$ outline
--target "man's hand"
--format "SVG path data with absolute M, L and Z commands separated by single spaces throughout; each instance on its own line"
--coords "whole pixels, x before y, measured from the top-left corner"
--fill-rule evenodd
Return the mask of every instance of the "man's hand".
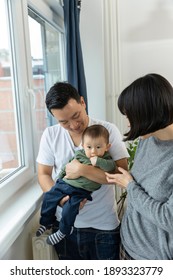
M 63 207 L 65 203 L 69 200 L 70 197 L 68 195 L 64 197 L 60 200 L 59 205 L 59 206 Z M 87 199 L 83 199 L 80 203 L 79 209 L 82 209 L 87 201 Z
M 82 167 L 82 164 L 77 160 L 75 159 L 73 160 L 69 163 L 66 165 L 66 174 L 65 178 L 70 179 L 75 179 L 80 177 L 81 175 L 80 171 Z
M 64 197 L 60 200 L 59 205 L 59 206 L 63 207 L 65 203 L 69 200 L 70 197 L 68 195 Z

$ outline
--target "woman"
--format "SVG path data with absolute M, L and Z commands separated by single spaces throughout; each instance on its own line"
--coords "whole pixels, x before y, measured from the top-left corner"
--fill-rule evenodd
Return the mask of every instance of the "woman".
M 136 80 L 123 91 L 118 100 L 118 106 L 122 114 L 126 116 L 130 124 L 130 128 L 128 132 L 124 134 L 126 138 L 124 140 L 133 140 L 139 137 L 139 143 L 135 157 L 134 164 L 130 173 L 119 167 L 120 174 L 110 174 L 106 173 L 108 183 L 115 183 L 126 189 L 128 193 L 127 209 L 122 220 L 121 229 L 121 254 L 120 259 L 138 259 L 136 260 L 159 259 L 168 260 L 173 259 L 173 89 L 170 83 L 163 77 L 157 74 L 149 74 Z

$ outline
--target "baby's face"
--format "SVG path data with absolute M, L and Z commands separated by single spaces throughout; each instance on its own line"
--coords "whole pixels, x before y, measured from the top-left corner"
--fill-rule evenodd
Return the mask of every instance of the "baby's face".
M 86 156 L 89 158 L 96 156 L 101 157 L 103 156 L 106 151 L 108 151 L 110 144 L 107 144 L 104 137 L 92 138 L 86 135 L 84 138 L 83 148 L 84 148 Z

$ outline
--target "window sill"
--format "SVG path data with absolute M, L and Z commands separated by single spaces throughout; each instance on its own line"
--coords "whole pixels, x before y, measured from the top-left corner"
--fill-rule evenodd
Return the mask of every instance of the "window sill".
M 6 203 L 1 206 L 0 211 L 0 260 L 17 238 L 24 228 L 25 225 L 36 211 L 39 209 L 42 198 L 42 192 L 40 187 L 38 184 L 36 178 L 24 186 L 10 199 Z
M 4 177 L 6 176 L 15 170 L 15 168 L 11 168 L 7 169 L 1 169 L 0 172 L 0 180 Z

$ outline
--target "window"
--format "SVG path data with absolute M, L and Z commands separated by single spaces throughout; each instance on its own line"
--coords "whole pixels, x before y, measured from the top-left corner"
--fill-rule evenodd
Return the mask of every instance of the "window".
M 45 127 L 52 124 L 52 116 L 46 111 L 45 104 L 45 94 L 51 86 L 56 82 L 62 80 L 64 76 L 63 57 L 63 34 L 57 29 L 46 21 L 33 11 L 29 9 L 28 21 L 29 21 L 30 47 L 31 47 L 32 69 L 32 77 L 34 101 L 34 107 L 36 123 L 37 139 L 38 143 L 40 140 L 40 138 Z
M 64 36 L 62 28 L 53 19 L 59 16 L 56 14 L 52 15 L 52 9 L 46 4 L 50 1 L 39 0 L 36 5 L 34 1 L 30 0 L 28 5 L 27 0 L 1 0 L 0 3 L 0 189 L 12 180 L 13 184 L 9 187 L 17 190 L 28 181 L 36 174 L 35 162 L 39 144 L 42 133 L 45 127 L 52 124 L 52 118 L 45 108 L 45 95 L 52 84 L 59 80 L 64 80 L 64 49 L 63 38 Z M 40 8 L 44 2 L 44 9 Z M 18 176 L 20 176 L 20 180 L 16 181 Z M 34 10 L 32 6 L 34 2 Z
M 4 177 L 16 171 L 24 165 L 23 156 L 23 148 L 21 136 L 20 107 L 18 97 L 18 85 L 17 74 L 14 55 L 12 51 L 13 39 L 10 35 L 8 31 L 8 23 L 9 17 L 6 11 L 5 2 L 7 1 L 3 0 L 0 3 L 0 180 L 4 179 Z

